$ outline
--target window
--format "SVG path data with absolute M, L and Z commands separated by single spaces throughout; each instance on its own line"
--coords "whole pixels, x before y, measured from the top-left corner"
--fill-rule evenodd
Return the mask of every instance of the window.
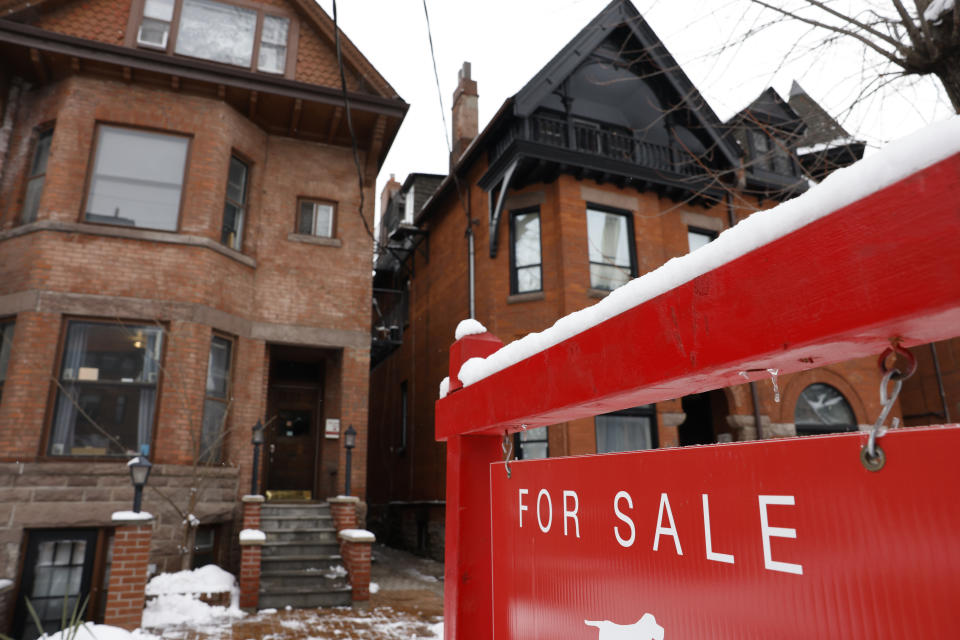
M 844 396 L 835 388 L 829 385 L 821 383 L 815 383 L 805 388 L 799 396 L 795 410 L 795 420 L 797 435 L 812 435 L 839 432 L 854 431 L 858 430 L 856 418 L 850 405 Z
M 692 227 L 688 227 L 688 241 L 690 253 L 716 239 L 718 234 L 715 232 Z
M 230 376 L 233 344 L 231 340 L 218 336 L 213 336 L 209 352 L 201 439 L 198 459 L 202 462 L 220 462 L 223 439 L 226 430 L 226 423 L 229 406 Z
M 2 401 L 3 390 L 12 347 L 14 326 L 14 322 L 0 322 L 0 401 Z
M 548 427 L 545 426 L 526 430 L 514 434 L 514 443 L 517 459 L 543 459 L 549 457 L 548 434 Z
M 258 70 L 270 73 L 282 74 L 285 70 L 289 27 L 290 23 L 289 19 L 275 16 L 264 16 L 259 53 Z
M 415 187 L 411 186 L 410 190 L 406 193 L 404 203 L 404 217 L 403 222 L 410 224 L 413 223 L 415 211 Z
M 590 286 L 595 289 L 612 290 L 624 284 L 635 275 L 635 249 L 633 243 L 632 219 L 628 212 L 611 211 L 588 207 L 587 216 L 590 271 Z
M 217 530 L 217 525 L 202 525 L 197 528 L 195 535 L 192 569 L 196 569 L 207 565 L 216 564 Z
M 68 325 L 57 389 L 54 417 L 48 453 L 55 456 L 126 456 L 150 446 L 157 395 L 157 385 L 163 330 L 154 326 L 136 326 L 74 321 Z
M 301 200 L 299 213 L 297 230 L 299 234 L 330 238 L 333 238 L 333 229 L 335 208 L 332 204 L 309 200 Z
M 166 49 L 169 37 L 174 8 L 174 0 L 145 0 L 143 19 L 137 34 L 137 43 L 143 46 L 161 49 Z
M 622 411 L 600 415 L 595 417 L 597 453 L 646 450 L 656 448 L 657 444 L 655 409 L 654 405 L 645 405 Z
M 773 172 L 782 175 L 795 175 L 793 161 L 784 141 L 759 130 L 750 130 L 751 138 L 754 150 L 754 166 L 760 169 Z
M 231 156 L 228 174 L 221 238 L 222 243 L 238 251 L 242 250 L 242 238 L 244 222 L 248 175 L 248 166 L 234 156 Z
M 401 406 L 400 433 L 400 438 L 399 451 L 402 452 L 406 450 L 407 444 L 408 412 L 408 389 L 407 382 L 405 381 L 400 384 Z
M 267 14 L 261 9 L 210 0 L 144 0 L 142 19 L 136 34 L 136 41 L 139 46 L 166 51 L 185 56 L 281 75 L 286 71 L 292 23 L 290 18 Z
M 519 212 L 512 212 L 510 232 L 511 236 L 511 292 L 515 294 L 542 291 L 542 272 L 540 218 L 539 209 Z
M 189 140 L 186 136 L 164 134 L 110 126 L 100 126 L 86 206 L 85 221 L 125 226 L 171 231 L 177 230 L 181 197 Z
M 26 190 L 21 218 L 23 224 L 35 221 L 38 213 L 39 203 L 43 188 L 53 134 L 53 128 L 39 132 L 35 143 L 33 156 L 27 181 Z

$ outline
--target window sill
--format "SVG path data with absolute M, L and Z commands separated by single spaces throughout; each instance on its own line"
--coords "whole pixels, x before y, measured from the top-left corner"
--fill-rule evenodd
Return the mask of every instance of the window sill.
M 250 257 L 205 237 L 186 235 L 171 231 L 148 230 L 103 224 L 41 220 L 0 231 L 0 241 L 40 231 L 51 231 L 67 233 L 81 233 L 89 235 L 140 240 L 159 243 L 195 246 L 210 249 L 251 268 L 256 268 L 256 261 Z
M 508 304 L 512 304 L 542 300 L 546 297 L 543 291 L 539 291 L 537 292 L 532 292 L 519 294 L 515 294 L 508 296 L 507 301 Z
M 342 246 L 342 241 L 338 238 L 329 238 L 302 234 L 290 233 L 287 237 L 287 241 L 301 242 L 303 243 L 324 246 L 336 247 L 338 248 Z
M 610 290 L 593 288 L 588 288 L 587 293 L 588 297 L 600 299 L 604 298 L 612 292 Z

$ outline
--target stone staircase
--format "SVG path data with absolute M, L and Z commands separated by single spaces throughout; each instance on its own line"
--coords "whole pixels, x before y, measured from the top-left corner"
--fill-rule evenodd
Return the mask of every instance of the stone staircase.
M 328 503 L 299 503 L 289 504 L 265 503 L 261 510 L 261 529 L 267 536 L 262 549 L 259 602 L 259 608 L 281 608 L 289 605 L 295 608 L 310 608 L 322 606 L 351 606 L 351 589 L 341 562 L 340 548 Z

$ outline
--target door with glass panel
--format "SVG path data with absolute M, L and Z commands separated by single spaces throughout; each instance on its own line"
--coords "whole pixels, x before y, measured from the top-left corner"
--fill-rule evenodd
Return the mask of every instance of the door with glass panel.
M 78 602 L 82 605 L 90 592 L 98 531 L 94 529 L 48 530 L 37 530 L 28 532 L 27 549 L 23 567 L 23 574 L 14 619 L 13 637 L 23 640 L 33 640 L 41 635 L 27 609 L 26 598 L 31 602 L 45 633 L 53 633 L 60 629 L 63 612 L 66 608 L 68 619 Z

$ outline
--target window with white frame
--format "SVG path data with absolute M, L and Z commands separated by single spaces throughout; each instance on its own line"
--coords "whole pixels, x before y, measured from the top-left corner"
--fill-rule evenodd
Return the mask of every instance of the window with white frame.
M 595 289 L 606 290 L 613 290 L 629 281 L 636 274 L 632 221 L 630 212 L 601 209 L 591 205 L 587 209 L 588 248 L 590 267 L 590 286 Z
M 308 235 L 325 238 L 332 238 L 334 233 L 334 222 L 335 206 L 331 203 L 314 200 L 302 199 L 299 205 L 297 232 L 302 235 Z
M 145 0 L 142 21 L 137 34 L 137 44 L 151 48 L 166 49 L 168 43 L 174 11 L 175 0 Z
M 113 126 L 101 125 L 98 129 L 93 165 L 86 204 L 85 220 L 89 222 L 171 231 L 177 231 L 189 141 L 189 137 Z
M 49 440 L 48 453 L 53 456 L 124 456 L 139 452 L 150 445 L 153 431 L 163 333 L 159 327 L 153 326 L 77 321 L 70 321 L 63 346 L 63 354 L 56 386 L 57 390 L 52 428 Z
M 287 53 L 287 46 L 290 23 L 289 19 L 281 17 L 264 15 L 258 59 L 258 70 L 270 73 L 282 74 L 285 69 Z

